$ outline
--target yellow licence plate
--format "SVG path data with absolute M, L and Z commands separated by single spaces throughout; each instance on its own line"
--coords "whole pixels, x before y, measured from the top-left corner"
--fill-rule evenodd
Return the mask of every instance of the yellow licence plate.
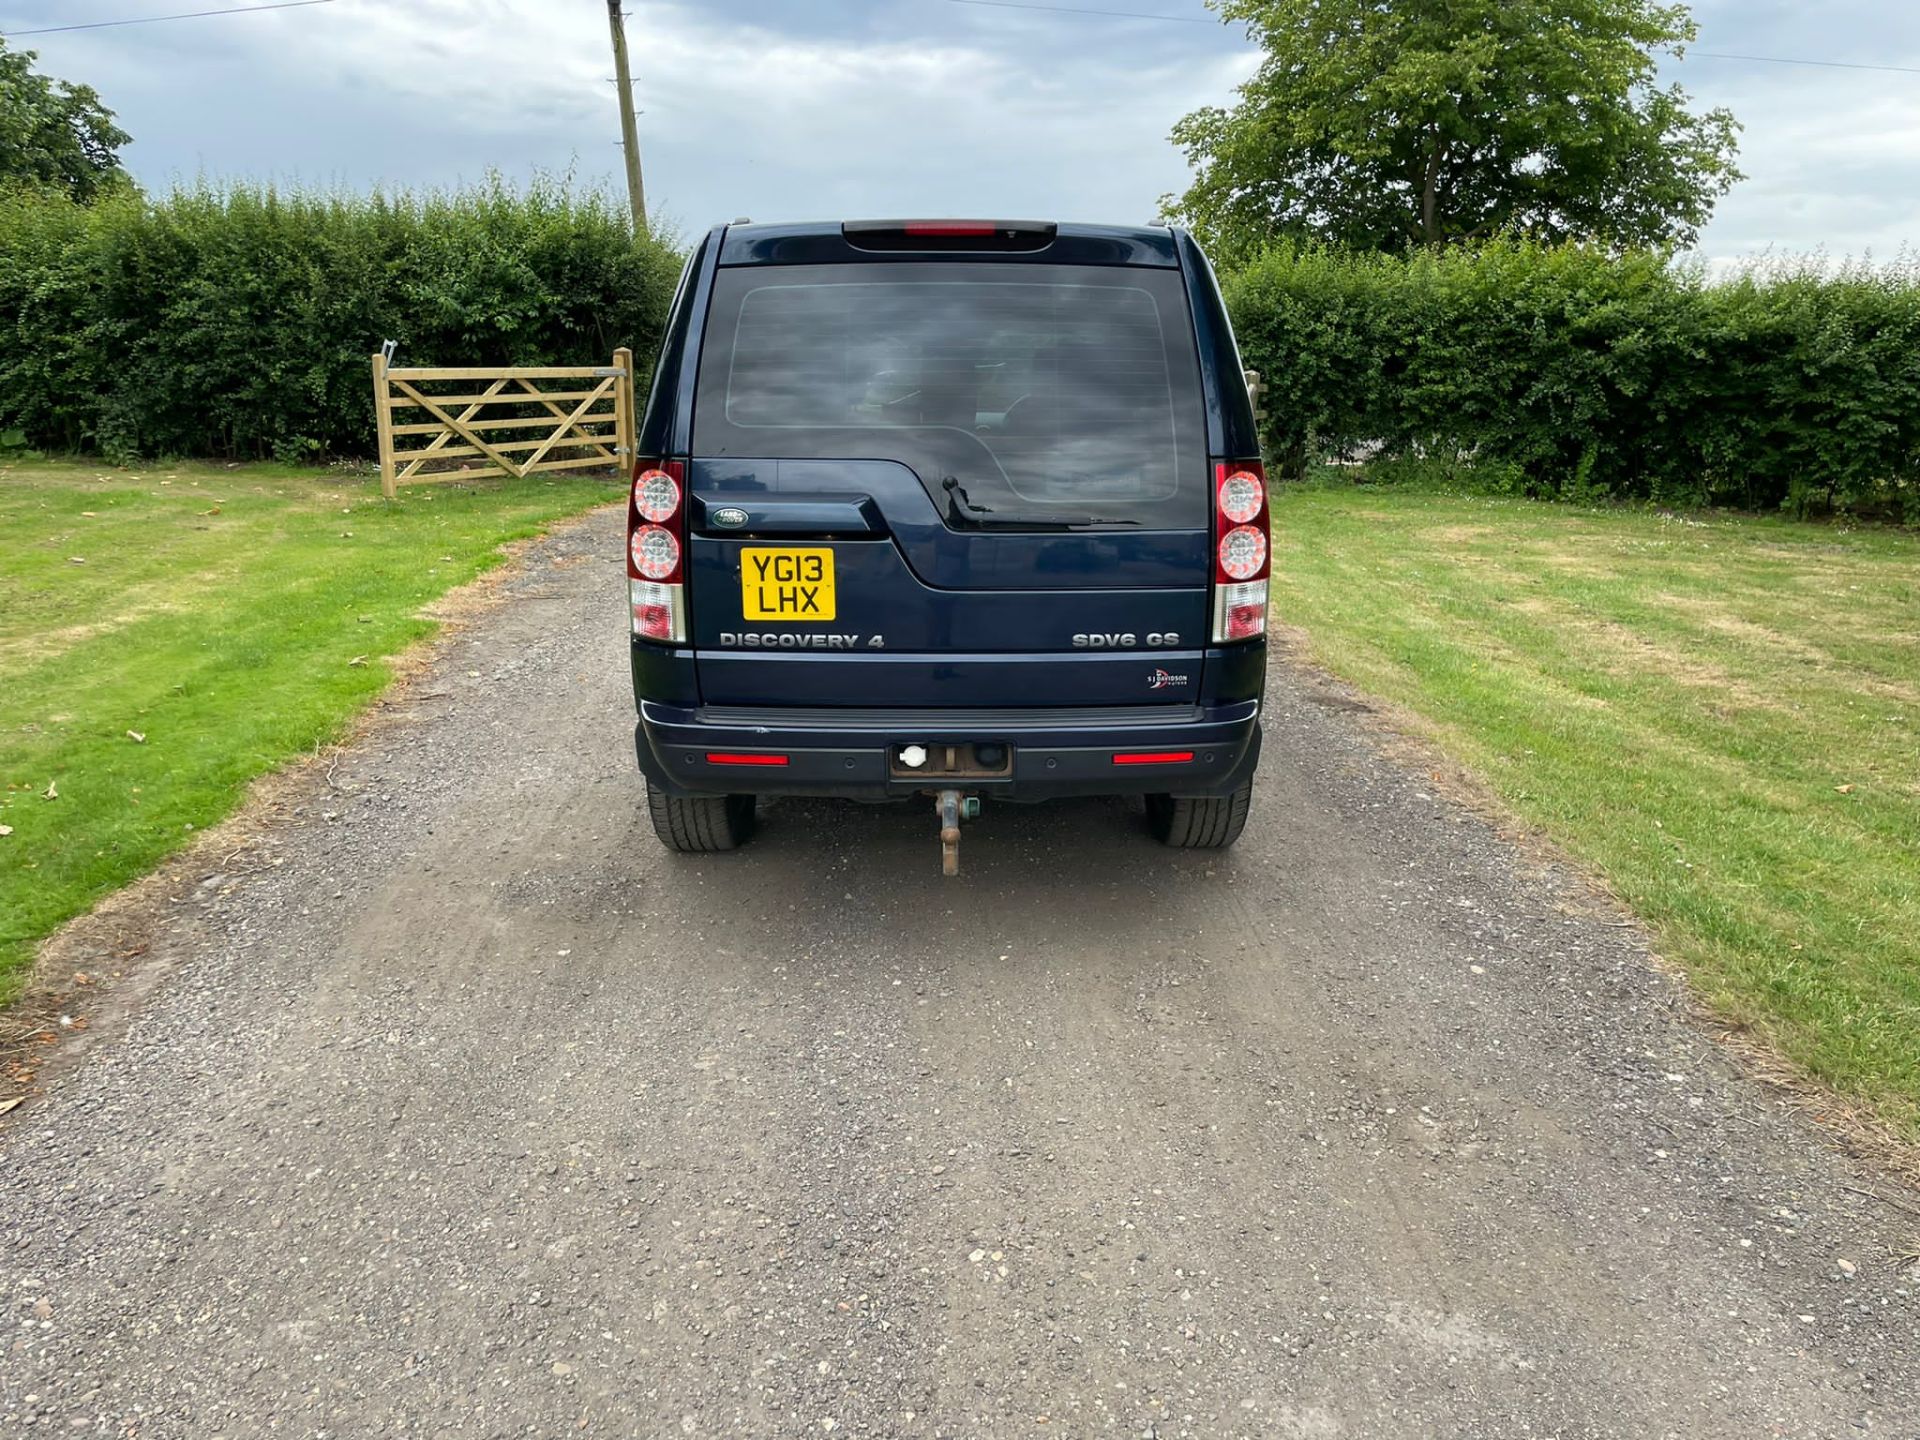
M 828 548 L 766 548 L 746 547 L 740 552 L 744 619 L 787 621 L 796 623 L 829 622 L 837 619 L 833 551 Z

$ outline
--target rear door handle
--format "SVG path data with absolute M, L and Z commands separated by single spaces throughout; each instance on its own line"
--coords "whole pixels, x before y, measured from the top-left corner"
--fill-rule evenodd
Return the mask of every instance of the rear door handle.
M 695 496 L 693 521 L 696 533 L 706 537 L 801 536 L 824 538 L 870 538 L 888 535 L 888 528 L 876 502 L 868 495 L 756 494 L 735 499 Z

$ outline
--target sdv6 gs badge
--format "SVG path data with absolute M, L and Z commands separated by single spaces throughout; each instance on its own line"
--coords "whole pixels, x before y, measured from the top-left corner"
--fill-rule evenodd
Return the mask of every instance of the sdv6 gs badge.
M 1097 633 L 1077 633 L 1072 636 L 1071 642 L 1074 648 L 1135 648 L 1143 642 L 1134 632 Z M 1181 642 L 1178 632 L 1148 632 L 1143 639 L 1146 646 L 1176 646 Z

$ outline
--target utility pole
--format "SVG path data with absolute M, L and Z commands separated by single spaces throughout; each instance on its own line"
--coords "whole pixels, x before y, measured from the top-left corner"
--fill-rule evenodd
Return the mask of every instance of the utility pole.
M 636 239 L 647 232 L 646 213 L 635 109 L 622 10 L 623 0 L 607 0 L 616 74 L 615 84 L 618 92 L 627 183 Z

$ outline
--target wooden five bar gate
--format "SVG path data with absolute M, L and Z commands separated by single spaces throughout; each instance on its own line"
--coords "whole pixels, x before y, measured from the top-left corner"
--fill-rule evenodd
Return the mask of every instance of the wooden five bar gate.
M 463 470 L 475 463 L 513 475 L 605 466 L 623 474 L 631 462 L 635 425 L 632 351 L 617 349 L 611 365 L 587 367 L 390 367 L 386 353 L 372 355 L 382 491 L 391 500 L 401 482 L 445 476 L 448 470 L 423 468 L 459 461 Z M 455 382 L 464 393 L 436 393 L 430 387 Z M 419 412 L 423 418 L 395 422 L 401 412 Z M 508 438 L 514 432 L 531 432 L 530 438 Z

